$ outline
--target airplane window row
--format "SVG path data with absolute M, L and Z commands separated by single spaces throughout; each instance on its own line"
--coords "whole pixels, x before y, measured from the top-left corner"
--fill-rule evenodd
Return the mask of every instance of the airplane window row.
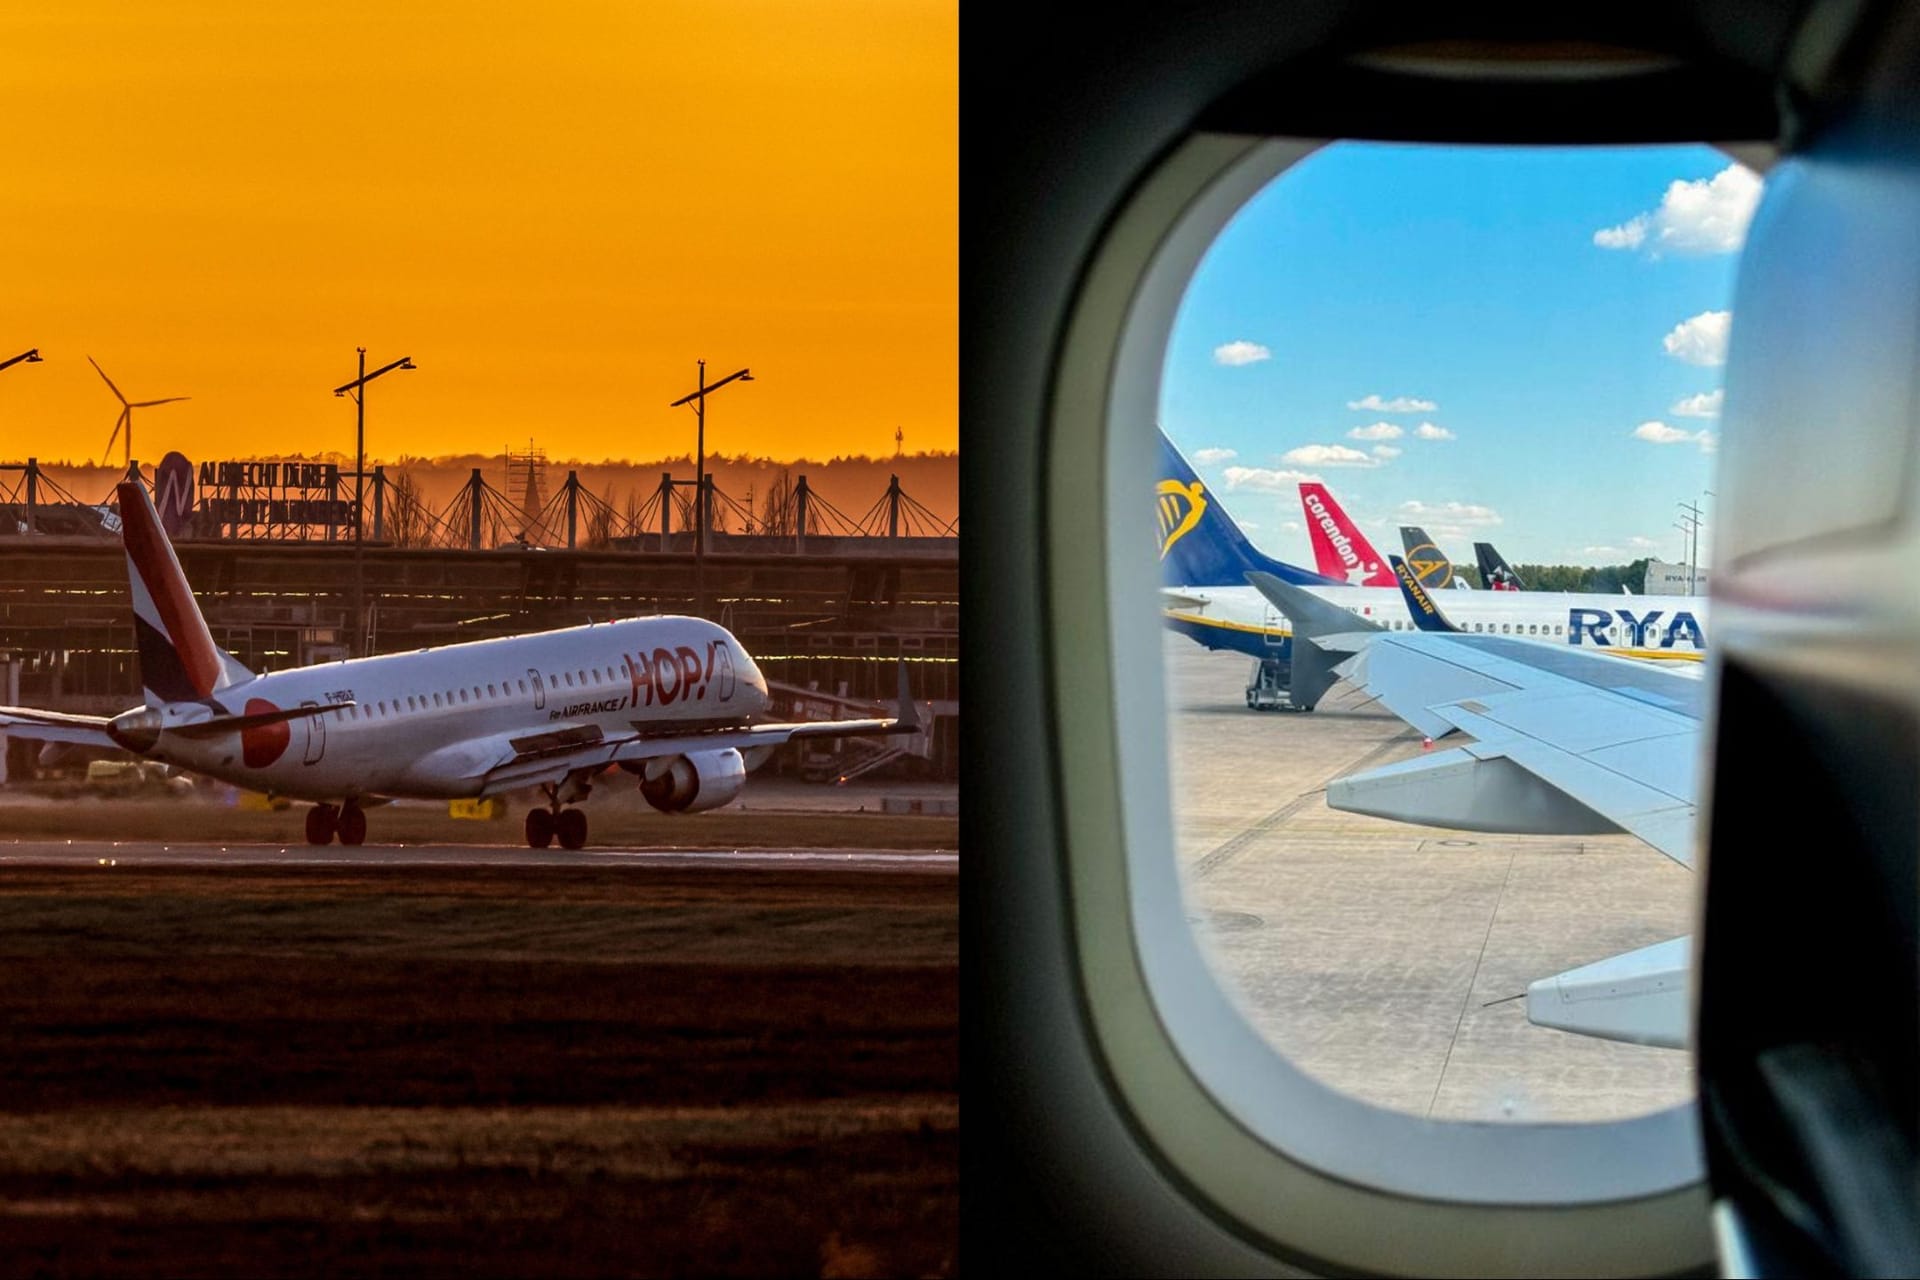
M 526 679 L 506 680 L 497 685 L 488 683 L 483 694 L 481 685 L 472 686 L 471 699 L 467 689 L 406 696 L 405 712 L 423 711 L 431 707 L 453 706 L 457 703 L 477 702 L 513 695 L 516 685 L 520 694 L 526 694 L 530 691 Z M 383 718 L 404 712 L 397 695 L 390 703 L 383 699 L 364 707 L 356 706 L 334 710 L 335 721 Z M 586 678 L 582 672 L 582 684 Z

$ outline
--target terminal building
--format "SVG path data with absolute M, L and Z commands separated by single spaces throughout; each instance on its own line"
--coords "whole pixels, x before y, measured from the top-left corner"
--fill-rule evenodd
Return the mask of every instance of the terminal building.
M 892 706 L 903 663 L 911 696 L 933 711 L 928 761 L 879 759 L 878 740 L 842 740 L 838 755 L 782 758 L 776 766 L 827 778 L 886 768 L 958 777 L 959 576 L 957 535 L 710 533 L 706 554 L 697 555 L 685 528 L 610 538 L 593 548 L 530 544 L 516 529 L 495 546 L 476 520 L 468 545 L 402 546 L 374 537 L 355 550 L 350 525 L 301 539 L 224 536 L 204 536 L 214 522 L 193 518 L 200 504 L 188 502 L 177 519 L 176 550 L 216 641 L 257 672 L 341 659 L 353 652 L 387 653 L 653 614 L 697 614 L 729 627 L 761 666 L 780 713 L 808 719 L 874 714 L 877 703 Z M 0 522 L 0 697 L 8 703 L 91 714 L 115 714 L 140 700 L 125 561 L 112 513 L 49 504 Z
M 1709 569 L 1701 566 L 1665 562 L 1651 558 L 1647 563 L 1644 591 L 1646 595 L 1706 595 L 1708 588 Z

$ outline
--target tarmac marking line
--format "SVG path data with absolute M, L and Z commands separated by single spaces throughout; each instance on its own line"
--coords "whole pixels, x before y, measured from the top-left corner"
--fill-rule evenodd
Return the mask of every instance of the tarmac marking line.
M 1280 827 L 1317 798 L 1325 795 L 1325 787 L 1321 786 L 1302 794 L 1221 843 L 1194 862 L 1192 874 L 1197 879 L 1203 879 L 1221 868 L 1258 839 Z M 1411 739 L 1413 731 L 1408 730 L 1374 746 L 1330 776 L 1336 777 L 1365 769 L 1400 748 Z

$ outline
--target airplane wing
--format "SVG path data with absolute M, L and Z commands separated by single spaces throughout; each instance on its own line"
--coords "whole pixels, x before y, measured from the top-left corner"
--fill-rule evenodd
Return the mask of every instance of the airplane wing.
M 29 708 L 0 707 L 0 732 L 33 740 L 113 748 L 117 746 L 107 732 L 108 718 L 37 710 Z
M 580 725 L 504 740 L 483 756 L 479 744 L 464 744 L 448 749 L 474 753 L 442 764 L 458 773 L 463 766 L 482 781 L 481 796 L 493 795 L 529 786 L 558 782 L 582 770 L 591 773 L 616 763 L 631 767 L 657 761 L 663 767 L 689 752 L 739 749 L 751 769 L 773 749 L 795 739 L 925 734 L 928 728 L 908 694 L 905 664 L 899 670 L 898 713 L 895 717 L 697 727 L 661 725 L 635 728 L 631 733 L 607 734 L 596 725 Z
M 1328 802 L 1336 808 L 1471 830 L 1585 833 L 1616 829 L 1629 831 L 1683 865 L 1693 866 L 1702 682 L 1672 672 L 1512 638 L 1437 632 L 1385 633 L 1375 636 L 1347 673 L 1348 678 L 1426 736 L 1438 739 L 1457 732 L 1473 738 L 1468 745 L 1332 782 Z M 1503 785 L 1488 785 L 1488 774 L 1500 774 Z
M 1466 744 L 1332 781 L 1326 796 L 1332 808 L 1415 823 L 1470 830 L 1542 834 L 1587 834 L 1626 830 L 1686 867 L 1693 867 L 1701 781 L 1699 751 L 1705 687 L 1699 680 L 1573 648 L 1454 630 L 1411 572 L 1395 563 L 1417 630 L 1328 637 L 1362 646 L 1335 670 L 1428 737 L 1468 736 Z M 1686 1042 L 1688 940 L 1682 938 L 1598 962 L 1530 985 L 1527 1016 L 1536 1023 L 1613 1039 L 1680 1048 Z M 1301 628 L 1311 626 L 1316 598 L 1261 574 L 1254 584 Z
M 794 739 L 924 733 L 925 726 L 909 703 L 906 714 L 894 718 L 757 724 L 715 729 L 648 731 L 603 736 L 595 726 L 581 726 L 508 741 L 490 765 L 478 771 L 484 775 L 482 795 L 492 795 L 545 783 L 556 783 L 581 770 L 593 772 L 612 764 L 638 764 L 652 760 L 668 761 L 691 752 L 735 748 L 744 754 L 769 751 Z

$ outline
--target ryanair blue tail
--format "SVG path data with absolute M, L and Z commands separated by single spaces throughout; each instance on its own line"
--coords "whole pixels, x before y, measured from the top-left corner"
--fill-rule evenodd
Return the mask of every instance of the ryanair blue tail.
M 1268 557 L 1253 547 L 1213 493 L 1161 431 L 1161 477 L 1156 485 L 1155 500 L 1164 584 L 1171 586 L 1212 587 L 1244 587 L 1250 570 L 1266 573 L 1292 585 L 1344 585 L 1341 581 Z
M 1438 632 L 1457 632 L 1461 629 L 1448 620 L 1421 580 L 1401 557 L 1391 556 L 1390 560 L 1414 625 L 1418 630 Z

